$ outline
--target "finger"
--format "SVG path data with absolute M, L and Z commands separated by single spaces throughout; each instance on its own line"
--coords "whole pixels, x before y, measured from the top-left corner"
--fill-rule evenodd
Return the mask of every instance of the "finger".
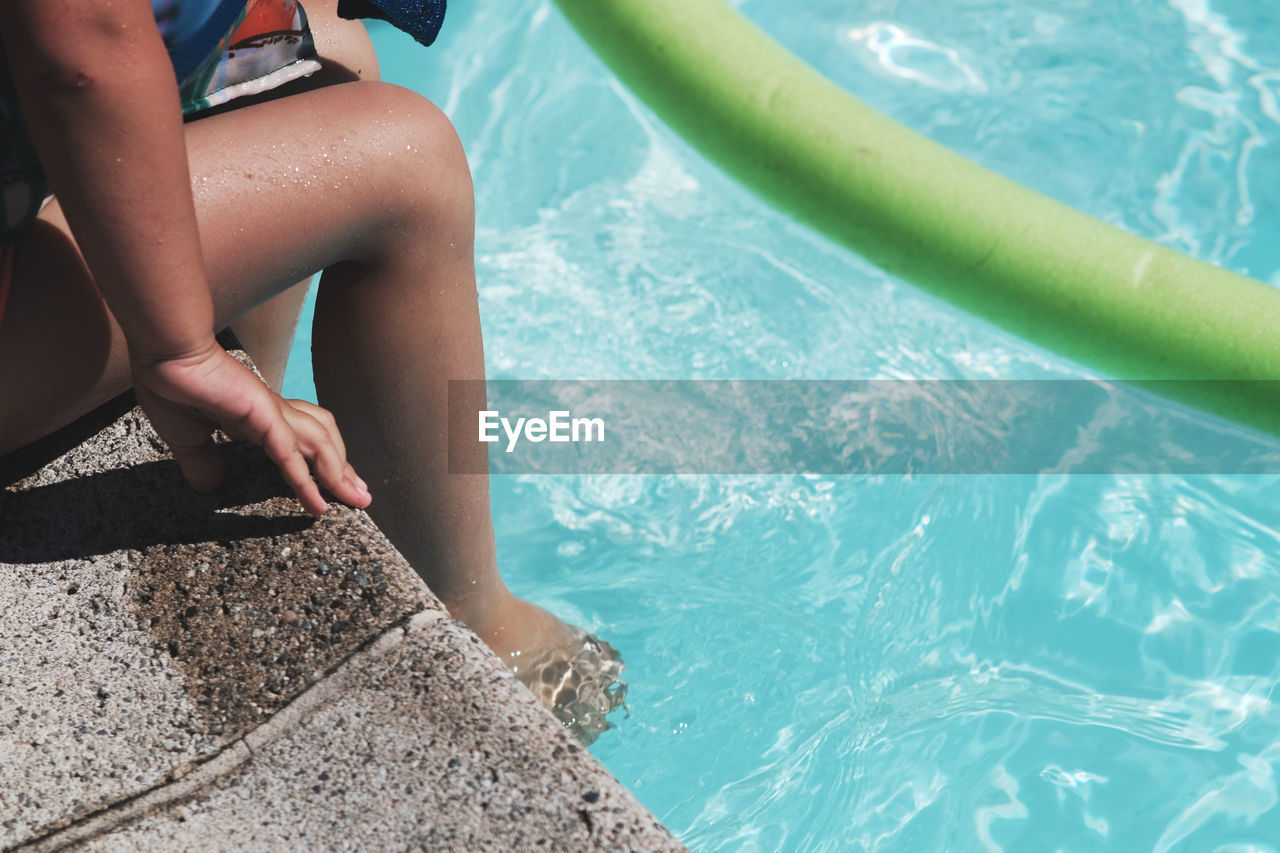
M 202 494 L 209 494 L 217 490 L 224 483 L 227 473 L 225 457 L 210 436 L 203 444 L 181 447 L 170 442 L 170 449 L 187 483 L 196 491 Z
M 348 471 L 347 476 L 359 489 L 364 494 L 371 495 L 367 483 L 361 478 L 357 474 L 352 466 L 348 463 L 347 467 Z
M 185 480 L 195 491 L 206 494 L 216 491 L 224 482 L 226 475 L 226 463 L 221 451 L 213 444 L 212 433 L 213 425 L 196 413 L 171 404 L 142 389 L 137 389 L 137 394 L 157 433 L 168 446 Z
M 298 445 L 295 435 L 282 418 L 263 434 L 262 447 L 267 454 L 276 464 L 306 511 L 317 516 L 323 515 L 327 510 L 327 505 L 320 493 L 318 486 L 311 476 L 307 462 Z
M 295 399 L 284 399 L 284 404 L 295 410 L 310 416 L 324 428 L 331 441 L 344 461 L 347 455 L 345 444 L 337 425 L 336 420 L 329 410 L 305 400 Z
M 284 401 L 287 418 L 294 430 L 301 450 L 310 463 L 319 484 L 344 503 L 359 507 L 367 506 L 372 500 L 365 485 L 345 458 L 345 450 L 332 416 L 325 409 L 309 404 L 304 406 L 292 405 L 304 401 Z
M 309 415 L 295 412 L 290 421 L 294 429 L 299 447 L 305 457 L 309 462 L 319 485 L 345 501 L 349 495 L 343 493 L 352 491 L 353 485 L 346 478 L 347 464 L 330 438 L 329 434 L 322 425 Z

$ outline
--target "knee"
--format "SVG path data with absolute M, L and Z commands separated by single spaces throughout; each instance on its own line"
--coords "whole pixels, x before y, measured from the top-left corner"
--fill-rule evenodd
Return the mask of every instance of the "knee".
M 470 254 L 474 228 L 474 192 L 468 163 L 460 139 L 448 118 L 429 100 L 409 90 L 389 84 L 376 83 L 367 85 L 369 99 L 365 104 L 375 115 L 371 124 L 378 145 L 391 167 L 385 200 L 395 224 L 421 238 L 427 236 L 439 247 L 442 240 Z

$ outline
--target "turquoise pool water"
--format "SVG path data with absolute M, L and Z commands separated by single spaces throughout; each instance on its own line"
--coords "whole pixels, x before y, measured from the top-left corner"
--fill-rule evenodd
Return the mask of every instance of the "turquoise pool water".
M 1273 702 L 1280 677 L 1280 484 L 1275 476 L 1041 476 L 1017 477 L 499 477 L 492 482 L 502 566 L 513 588 L 615 642 L 629 662 L 628 712 L 592 751 L 694 850 L 993 851 L 1272 851 L 1280 849 L 1280 716 Z M 430 95 L 457 123 L 477 178 L 479 283 L 490 376 L 506 378 L 1071 378 L 1088 372 L 896 282 L 762 205 L 697 157 L 618 86 L 546 1 L 454 5 L 438 46 L 424 53 L 385 29 L 376 32 L 386 76 Z M 748 0 L 737 5 L 827 74 L 897 118 L 987 165 L 1097 216 L 1198 256 L 1275 283 L 1280 263 L 1280 9 L 1248 0 L 1026 3 L 916 0 Z M 293 360 L 290 390 L 309 394 L 304 359 Z

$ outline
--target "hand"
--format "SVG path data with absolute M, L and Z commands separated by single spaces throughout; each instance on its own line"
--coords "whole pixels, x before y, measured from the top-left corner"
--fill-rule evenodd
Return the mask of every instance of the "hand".
M 213 342 L 205 351 L 181 358 L 131 361 L 136 395 L 160 437 L 167 443 L 188 483 L 203 494 L 215 490 L 225 478 L 225 461 L 211 439 L 213 431 L 220 428 L 230 437 L 259 445 L 277 465 L 307 512 L 321 516 L 328 508 L 319 490 L 321 486 L 350 506 L 365 507 L 372 501 L 367 487 L 346 460 L 345 448 L 330 412 L 303 400 L 284 400 L 241 364 Z

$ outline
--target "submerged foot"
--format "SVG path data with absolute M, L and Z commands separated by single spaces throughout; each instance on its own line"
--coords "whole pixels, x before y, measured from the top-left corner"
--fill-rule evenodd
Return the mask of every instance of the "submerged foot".
M 550 650 L 513 668 L 517 676 L 552 713 L 585 743 L 589 744 L 612 725 L 606 718 L 607 714 L 621 706 L 625 699 L 627 685 L 620 678 L 624 665 L 618 652 L 608 643 L 575 626 L 567 626 L 575 635 L 568 649 Z
M 504 606 L 500 614 L 493 614 L 477 633 L 527 687 L 565 726 L 585 743 L 590 744 L 604 731 L 612 727 L 605 716 L 623 704 L 627 686 L 620 678 L 624 665 L 617 651 L 581 628 L 567 624 L 544 609 L 522 599 L 512 597 Z

